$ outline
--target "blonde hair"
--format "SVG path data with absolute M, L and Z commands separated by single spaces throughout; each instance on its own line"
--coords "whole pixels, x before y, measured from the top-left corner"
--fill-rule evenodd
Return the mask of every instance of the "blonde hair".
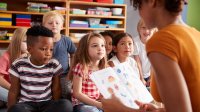
M 64 24 L 64 19 L 63 15 L 56 11 L 50 11 L 46 13 L 43 15 L 42 25 L 43 24 L 45 24 L 45 20 L 46 22 L 49 18 L 54 17 L 59 17 Z
M 81 41 L 80 39 L 79 44 L 76 51 L 72 65 L 72 68 L 74 68 L 79 62 L 82 66 L 84 77 L 82 78 L 86 79 L 89 77 L 85 75 L 89 74 L 88 73 L 89 67 L 90 62 L 91 64 L 91 56 L 90 58 L 88 50 L 89 46 L 89 43 L 92 37 L 93 38 L 102 38 L 100 39 L 104 40 L 104 44 L 105 42 L 105 40 L 103 36 L 99 34 L 95 33 L 91 33 L 87 34 L 81 38 Z M 106 68 L 107 66 L 107 61 L 106 54 L 100 61 L 98 67 L 100 69 Z M 69 77 L 70 77 L 71 80 L 73 77 L 73 76 L 71 73 Z
M 143 19 L 140 19 L 137 25 L 137 29 L 139 36 L 140 34 L 140 29 L 143 25 L 146 26 Z M 156 28 L 152 28 L 150 29 L 149 29 L 153 34 L 159 30 Z
M 26 41 L 26 36 L 27 28 L 17 28 L 14 32 L 13 36 L 10 43 L 8 47 L 8 52 L 10 56 L 10 62 L 13 63 L 11 62 L 16 61 L 14 60 L 18 58 L 22 55 L 21 46 L 22 42 L 25 41 Z
M 144 25 L 146 24 L 144 23 L 143 19 L 140 19 L 137 25 L 137 29 L 138 33 L 140 32 L 140 28 Z

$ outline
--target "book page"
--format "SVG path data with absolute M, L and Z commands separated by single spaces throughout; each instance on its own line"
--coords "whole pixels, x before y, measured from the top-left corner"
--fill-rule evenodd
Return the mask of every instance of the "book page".
M 134 100 L 135 101 L 133 97 L 130 94 L 122 82 L 114 71 L 111 67 L 104 69 L 99 71 L 93 72 L 91 76 L 90 74 L 90 77 L 94 82 L 105 99 L 107 99 L 111 97 L 111 94 L 115 94 L 115 96 L 117 96 L 122 102 L 124 104 L 129 107 L 133 108 L 137 108 L 139 107 L 135 104 Z
M 150 93 L 147 89 L 146 87 L 137 76 L 138 76 L 138 73 L 134 71 L 131 67 L 130 65 L 125 62 L 126 63 L 122 63 L 118 65 L 113 68 L 115 72 L 122 82 L 125 86 L 130 93 L 132 97 L 136 100 L 141 101 L 147 103 L 151 102 L 152 100 L 153 102 L 153 98 Z

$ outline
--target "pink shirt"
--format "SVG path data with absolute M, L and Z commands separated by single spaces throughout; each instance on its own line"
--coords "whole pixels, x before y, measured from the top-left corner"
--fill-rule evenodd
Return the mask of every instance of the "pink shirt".
M 3 75 L 4 79 L 8 81 L 9 82 L 10 82 L 8 70 L 10 67 L 10 58 L 9 60 L 10 54 L 9 56 L 8 51 L 4 52 L 0 58 L 0 74 Z

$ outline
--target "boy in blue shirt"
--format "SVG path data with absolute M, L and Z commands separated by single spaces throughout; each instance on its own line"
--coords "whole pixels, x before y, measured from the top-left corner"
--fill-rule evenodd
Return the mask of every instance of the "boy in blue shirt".
M 55 11 L 51 11 L 46 13 L 45 13 L 43 17 L 43 22 L 42 24 L 53 32 L 54 41 L 53 56 L 56 59 L 60 62 L 63 68 L 63 71 L 61 75 L 61 79 L 62 95 L 63 98 L 66 98 L 71 100 L 71 85 L 70 81 L 67 80 L 67 76 L 69 69 L 69 56 L 70 54 L 70 59 L 72 59 L 74 54 L 76 50 L 76 48 L 74 44 L 69 37 L 67 37 L 61 34 L 61 30 L 63 29 L 64 20 L 63 15 Z

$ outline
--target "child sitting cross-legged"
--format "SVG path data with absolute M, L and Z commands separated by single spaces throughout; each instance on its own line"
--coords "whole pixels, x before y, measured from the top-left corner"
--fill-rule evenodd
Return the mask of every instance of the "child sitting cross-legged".
M 34 26 L 29 28 L 26 34 L 27 36 L 27 48 L 31 56 L 18 59 L 13 62 L 9 70 L 10 75 L 11 79 L 11 85 L 8 96 L 8 112 L 72 112 L 72 104 L 67 100 L 63 99 L 59 101 L 60 95 L 60 87 L 59 76 L 62 71 L 62 67 L 60 63 L 56 60 L 52 59 L 53 43 L 53 35 L 52 31 L 42 26 Z
M 74 112 L 102 112 L 102 105 L 100 101 L 99 102 L 100 97 L 100 93 L 98 89 L 94 83 L 90 78 L 93 72 L 107 67 L 106 53 L 105 48 L 105 41 L 103 37 L 99 34 L 93 33 L 92 33 L 85 35 L 79 42 L 78 49 L 77 47 L 77 51 L 75 54 L 74 61 L 72 65 L 72 70 L 71 79 L 73 79 L 73 92 L 72 101 L 74 108 Z

